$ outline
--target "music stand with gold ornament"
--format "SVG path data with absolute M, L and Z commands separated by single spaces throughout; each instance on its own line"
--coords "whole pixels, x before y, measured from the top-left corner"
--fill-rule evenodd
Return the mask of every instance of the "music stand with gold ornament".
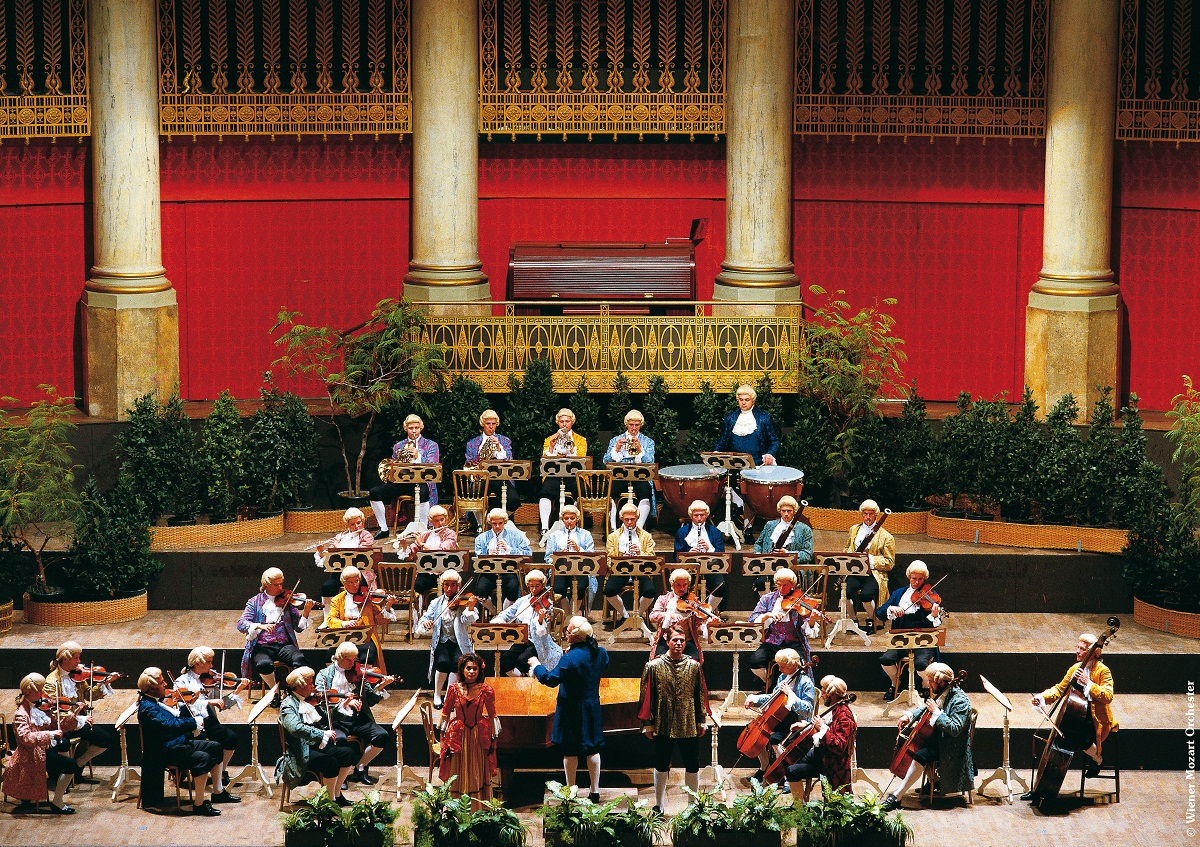
M 908 684 L 906 690 L 900 692 L 895 699 L 888 701 L 878 719 L 885 719 L 891 717 L 891 709 L 903 700 L 907 700 L 909 707 L 916 707 L 920 702 L 916 689 L 915 679 L 917 674 L 915 666 L 915 651 L 919 649 L 929 649 L 945 646 L 946 636 L 945 626 L 933 629 L 890 629 L 884 637 L 887 649 L 906 650 L 908 655 L 900 662 L 901 673 L 905 664 L 909 667 Z
M 524 643 L 528 642 L 528 626 L 523 623 L 501 623 L 490 622 L 471 624 L 470 631 L 472 644 L 476 646 L 479 651 L 490 649 L 494 650 L 494 677 L 498 678 L 500 674 L 500 654 L 501 650 L 513 644 Z
M 596 577 L 597 579 L 606 572 L 607 552 L 575 552 L 561 551 L 553 554 L 549 565 L 552 579 L 558 577 L 569 577 L 569 608 L 573 614 L 579 603 L 577 577 Z
M 632 577 L 633 604 L 632 609 L 624 621 L 612 631 L 608 640 L 610 644 L 615 643 L 618 634 L 632 630 L 643 636 L 650 642 L 653 638 L 653 631 L 649 628 L 646 618 L 641 614 L 640 595 L 640 577 L 656 577 L 664 571 L 665 558 L 661 556 L 609 556 L 607 577 Z
M 378 468 L 379 475 L 382 481 L 395 484 L 412 484 L 414 501 L 413 512 L 413 522 L 422 529 L 428 528 L 420 517 L 420 485 L 442 482 L 442 466 L 438 463 L 407 463 L 396 460 L 386 459 L 380 462 Z
M 486 471 L 489 475 L 490 479 L 501 483 L 501 507 L 507 514 L 508 483 L 529 480 L 532 476 L 532 460 L 480 460 L 477 466 L 479 470 Z
M 622 462 L 613 462 L 606 467 L 612 472 L 613 491 L 610 527 L 612 531 L 617 531 L 619 522 L 619 511 L 617 507 L 617 497 L 623 498 L 628 504 L 636 506 L 636 493 L 633 485 L 638 482 L 646 482 L 652 484 L 657 475 L 658 463 Z M 627 486 L 627 490 L 623 492 L 617 492 L 623 483 Z
M 531 561 L 533 557 L 506 553 L 476 556 L 473 561 L 472 572 L 473 576 L 495 576 L 495 610 L 503 609 L 503 577 L 509 575 L 520 575 L 522 567 Z M 491 598 L 481 598 L 490 602 Z
M 578 472 L 592 469 L 592 456 L 574 457 L 559 457 L 543 456 L 540 461 L 540 470 L 543 478 L 559 478 L 559 515 L 566 504 L 566 480 L 575 478 Z M 562 523 L 560 518 L 541 538 L 541 546 L 544 546 L 546 537 L 560 527 Z
M 737 472 L 755 467 L 753 456 L 748 453 L 725 451 L 713 451 L 699 453 L 702 463 L 714 469 L 724 468 L 727 472 L 725 478 L 725 519 L 718 524 L 718 528 L 733 541 L 736 550 L 740 551 L 743 538 L 742 532 L 735 526 L 732 515 L 733 503 L 733 488 Z
M 677 566 L 690 572 L 694 571 L 699 579 L 699 587 L 703 598 L 709 597 L 708 577 L 716 575 L 727 575 L 731 573 L 733 553 L 729 552 L 714 552 L 677 553 Z M 665 585 L 665 590 L 670 591 L 670 585 Z M 664 576 L 670 577 L 665 569 Z

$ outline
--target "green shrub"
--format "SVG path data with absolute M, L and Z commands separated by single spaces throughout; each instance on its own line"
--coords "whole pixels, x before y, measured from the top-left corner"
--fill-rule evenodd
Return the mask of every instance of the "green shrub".
M 655 443 L 656 461 L 660 468 L 678 464 L 679 419 L 677 414 L 670 405 L 669 392 L 664 379 L 660 376 L 655 376 L 650 380 L 648 393 L 645 399 L 645 408 L 641 410 L 645 417 L 644 431 Z
M 228 391 L 223 391 L 203 424 L 200 437 L 199 460 L 205 485 L 206 507 L 212 516 L 225 516 L 235 514 L 238 507 L 244 505 L 243 496 L 247 486 L 246 467 L 250 457 L 247 427 L 236 407 L 234 400 Z
M 736 407 L 736 402 L 731 400 L 727 395 L 718 395 L 706 380 L 701 386 L 701 390 L 692 398 L 692 412 L 682 454 L 687 463 L 699 462 L 698 453 L 711 451 L 720 434 L 725 415 Z M 660 467 L 665 465 L 660 460 Z
M 113 490 L 101 494 L 94 479 L 89 479 L 82 493 L 80 517 L 76 527 L 70 556 L 60 563 L 58 570 L 65 584 L 81 597 L 107 599 L 121 592 L 135 592 L 145 589 L 162 571 L 164 564 L 151 555 L 149 522 L 144 505 L 137 496 L 128 479 L 119 479 Z
M 556 429 L 555 414 L 561 405 L 553 390 L 551 365 L 547 359 L 534 359 L 529 362 L 522 379 L 518 379 L 514 373 L 509 375 L 509 392 L 505 412 L 501 415 L 506 433 L 513 443 L 515 457 L 534 457 L 536 475 L 536 457 L 541 456 L 544 439 Z
M 466 443 L 482 432 L 478 420 L 483 411 L 489 408 L 488 400 L 479 384 L 466 377 L 457 376 L 448 387 L 444 381 L 439 382 L 438 389 L 426 397 L 430 412 L 423 435 L 438 443 L 442 459 L 450 467 L 459 467 L 465 454 Z M 395 425 L 392 429 L 393 442 L 408 438 L 401 424 L 406 413 L 396 409 L 393 415 Z M 507 434 L 507 421 L 502 420 L 499 432 Z
M 577 786 L 568 787 L 556 782 L 548 782 L 547 788 L 553 798 L 538 809 L 538 814 L 543 817 L 547 842 L 570 847 L 650 847 L 665 830 L 667 818 L 660 812 L 655 811 L 644 801 L 629 802 L 629 797 L 597 804 L 581 796 Z M 623 804 L 625 811 L 618 811 Z

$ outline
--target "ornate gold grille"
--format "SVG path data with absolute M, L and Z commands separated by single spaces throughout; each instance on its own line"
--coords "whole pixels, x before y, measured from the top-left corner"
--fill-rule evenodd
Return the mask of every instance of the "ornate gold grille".
M 1044 134 L 1044 104 L 1049 0 L 797 0 L 795 132 L 801 134 L 1040 137 Z
M 159 43 L 160 129 L 166 135 L 382 134 L 410 132 L 409 41 L 409 0 L 159 0 Z
M 552 365 L 555 391 L 573 391 L 582 376 L 591 390 L 608 391 L 620 370 L 629 380 L 632 391 L 647 391 L 652 377 L 662 376 L 672 392 L 698 392 L 705 380 L 720 392 L 745 381 L 754 382 L 766 370 L 778 390 L 796 388 L 796 368 L 788 366 L 801 341 L 800 322 L 792 317 L 707 317 L 699 305 L 693 317 L 639 317 L 610 314 L 605 306 L 597 316 L 516 316 L 508 305 L 504 316 L 476 317 L 429 316 L 422 340 L 445 345 L 450 371 L 476 381 L 487 392 L 508 392 L 508 373 L 523 371 L 531 359 L 548 358 Z
M 1196 28 L 1200 21 L 1192 19 L 1193 0 L 1122 0 L 1120 37 L 1119 94 L 1116 133 L 1117 139 L 1200 141 L 1200 50 L 1193 56 L 1193 45 L 1197 43 Z
M 0 0 L 0 137 L 59 137 L 86 136 L 91 132 L 88 103 L 87 32 L 85 0 Z
M 481 0 L 481 75 L 480 80 L 481 132 L 511 135 L 582 134 L 638 135 L 652 134 L 721 135 L 724 131 L 725 0 Z

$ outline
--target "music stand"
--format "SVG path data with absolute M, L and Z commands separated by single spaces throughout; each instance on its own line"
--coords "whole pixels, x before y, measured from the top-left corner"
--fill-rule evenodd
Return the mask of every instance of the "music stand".
M 382 552 L 373 549 L 359 550 L 334 549 L 327 552 L 323 558 L 323 568 L 326 573 L 339 573 L 347 567 L 353 566 L 361 571 L 373 570 L 375 563 L 382 561 Z
M 398 711 L 391 724 L 392 729 L 396 737 L 396 763 L 395 767 L 396 785 L 396 798 L 399 802 L 402 787 L 404 762 L 403 756 L 402 723 L 414 707 L 423 690 L 418 688 L 407 703 Z M 420 780 L 419 776 L 414 771 L 414 775 Z M 414 770 L 409 766 L 410 771 Z
M 263 767 L 258 758 L 258 726 L 256 722 L 259 716 L 270 706 L 279 690 L 279 686 L 277 682 L 270 690 L 265 693 L 249 714 L 248 719 L 251 729 L 251 760 L 233 779 L 228 782 L 228 787 L 235 787 L 244 780 L 250 779 L 259 783 L 259 790 L 265 791 L 268 798 L 272 798 L 273 794 L 269 780 Z
M 521 623 L 474 623 L 470 627 L 472 643 L 478 645 L 480 649 L 494 649 L 494 675 L 497 679 L 500 675 L 500 652 L 503 647 L 516 643 L 524 643 L 528 641 L 528 625 Z
M 136 700 L 120 715 L 115 724 L 115 728 L 119 732 L 121 763 L 117 771 L 109 781 L 109 785 L 112 790 L 111 801 L 116 802 L 124 790 L 129 790 L 133 784 L 140 784 L 140 773 L 129 765 L 125 725 L 137 712 L 138 705 Z
M 892 629 L 885 636 L 887 649 L 908 650 L 908 655 L 904 661 L 910 665 L 907 689 L 899 693 L 894 700 L 887 702 L 879 717 L 883 719 L 891 716 L 891 708 L 907 698 L 910 707 L 916 707 L 920 701 L 916 692 L 915 680 L 917 672 L 915 666 L 915 650 L 920 649 L 929 649 L 945 646 L 946 627 L 932 629 Z
M 714 724 L 712 731 L 712 763 L 716 777 L 716 784 L 725 795 L 726 776 L 718 757 L 718 734 L 725 712 L 734 702 L 740 693 L 739 676 L 740 671 L 739 654 L 741 649 L 756 649 L 763 635 L 763 629 L 761 624 L 741 622 L 713 622 L 709 624 L 709 644 L 733 646 L 732 679 L 731 687 L 724 701 L 713 716 Z
M 752 454 L 737 452 L 719 451 L 717 452 L 703 452 L 699 454 L 703 464 L 713 468 L 724 468 L 727 472 L 725 482 L 725 519 L 718 524 L 718 528 L 733 541 L 736 550 L 740 551 L 743 535 L 734 524 L 732 517 L 734 476 L 742 470 L 754 468 L 755 464 Z
M 657 577 L 662 571 L 666 560 L 661 556 L 615 556 L 608 559 L 608 577 L 632 577 L 633 608 L 625 620 L 612 631 L 608 640 L 610 644 L 615 643 L 618 634 L 630 630 L 635 630 L 649 641 L 653 640 L 653 631 L 648 627 L 646 619 L 641 615 L 640 598 L 640 577 Z
M 1030 790 L 1028 786 L 1015 770 L 1010 767 L 1010 714 L 1014 707 L 1010 700 L 983 676 L 979 676 L 984 689 L 1004 708 L 1003 755 L 1002 765 L 980 783 L 976 792 L 985 797 L 983 788 L 991 782 L 999 780 L 1008 793 L 1000 798 L 1012 805 L 1016 791 L 1013 786 L 1014 780 L 1025 791 Z
M 508 483 L 512 482 L 529 480 L 532 476 L 532 460 L 488 460 L 478 462 L 478 468 L 487 472 L 492 480 L 501 482 L 501 507 L 507 514 L 507 497 Z
M 578 599 L 577 594 L 578 589 L 576 578 L 584 576 L 597 578 L 606 572 L 607 552 L 572 552 L 560 551 L 552 555 L 550 566 L 553 577 L 564 576 L 570 578 L 570 608 L 573 612 L 576 607 Z
M 707 599 L 708 589 L 706 577 L 710 575 L 724 574 L 728 576 L 731 572 L 733 554 L 729 552 L 707 552 L 703 553 L 677 553 L 677 564 L 687 570 L 695 570 L 705 594 L 703 599 Z M 665 586 L 668 590 L 671 586 Z
M 836 636 L 842 633 L 856 635 L 862 639 L 865 647 L 871 647 L 871 637 L 859 627 L 846 592 L 846 578 L 850 576 L 867 576 L 871 574 L 871 567 L 866 553 L 823 553 L 819 552 L 814 554 L 814 560 L 819 564 L 826 566 L 828 577 L 838 579 L 840 592 L 837 615 L 823 645 L 827 650 Z
M 463 550 L 440 550 L 436 551 L 419 551 L 413 559 L 417 573 L 428 574 L 438 576 L 447 570 L 452 569 L 462 575 L 470 560 L 470 552 Z
M 622 481 L 627 483 L 627 492 L 621 496 L 625 498 L 629 504 L 636 505 L 636 494 L 634 488 L 634 482 L 647 482 L 652 484 L 658 470 L 658 463 L 613 462 L 607 465 L 607 469 L 611 471 L 614 485 Z M 612 512 L 611 528 L 614 532 L 617 528 L 617 510 L 614 506 Z M 618 499 L 614 491 L 612 498 L 615 503 Z
M 427 529 L 426 523 L 420 519 L 420 486 L 424 484 L 442 482 L 442 465 L 437 463 L 415 463 L 411 464 L 396 462 L 392 462 L 388 469 L 385 481 L 401 484 L 413 483 L 414 507 L 413 523 L 422 529 Z
M 315 646 L 319 648 L 334 649 L 342 643 L 347 642 L 356 645 L 370 644 L 370 635 L 374 628 L 370 626 L 362 627 L 352 627 L 332 628 L 326 627 L 323 623 L 316 628 Z
M 473 562 L 472 569 L 473 576 L 488 575 L 495 577 L 495 610 L 503 609 L 503 576 L 514 574 L 519 574 L 522 566 L 532 561 L 532 557 L 513 554 L 494 554 L 496 555 L 476 556 Z
M 574 478 L 579 471 L 592 469 L 592 457 L 588 456 L 580 457 L 558 457 L 542 456 L 540 462 L 540 470 L 543 478 L 559 478 L 559 515 L 566 504 L 566 482 L 568 478 Z M 560 527 L 562 523 L 560 518 L 543 534 L 540 544 L 544 546 L 546 536 Z

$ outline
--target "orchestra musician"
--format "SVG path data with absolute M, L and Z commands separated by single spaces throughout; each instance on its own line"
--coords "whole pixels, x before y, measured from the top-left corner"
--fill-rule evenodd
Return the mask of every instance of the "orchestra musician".
M 686 570 L 676 568 L 670 575 L 671 590 L 657 597 L 649 616 L 650 624 L 658 629 L 653 640 L 652 658 L 664 654 L 668 648 L 666 634 L 672 629 L 679 629 L 689 636 L 685 649 L 685 653 L 703 663 L 703 644 L 708 638 L 707 617 L 687 609 L 678 608 L 690 597 L 691 576 Z
M 363 512 L 355 507 L 350 507 L 344 512 L 343 519 L 347 529 L 328 541 L 317 545 L 314 555 L 317 566 L 324 569 L 324 555 L 330 551 L 370 551 L 374 546 L 374 535 L 365 526 L 365 517 Z M 338 573 L 330 573 L 321 587 L 322 604 L 328 609 L 330 599 L 341 590 Z
M 392 501 L 403 495 L 413 493 L 414 487 L 419 489 L 420 505 L 414 504 L 416 512 L 414 519 L 417 524 L 423 526 L 427 524 L 427 515 L 429 507 L 438 503 L 438 492 L 436 483 L 428 483 L 419 487 L 408 483 L 382 483 L 369 489 L 370 505 L 380 527 L 374 537 L 378 539 L 388 537 L 389 531 L 387 523 L 385 501 Z M 436 464 L 440 462 L 440 451 L 437 443 L 425 438 L 422 434 L 424 423 L 418 415 L 410 414 L 405 418 L 403 426 L 409 438 L 394 444 L 391 460 L 411 464 Z
M 430 652 L 429 676 L 433 681 L 433 703 L 435 710 L 442 707 L 442 692 L 446 684 L 454 682 L 460 655 L 473 652 L 470 636 L 470 625 L 478 621 L 479 614 L 474 601 L 456 597 L 462 589 L 461 577 L 455 569 L 447 569 L 440 575 L 438 583 L 442 593 L 431 602 L 418 622 L 417 629 L 418 634 L 432 633 Z
M 314 670 L 306 665 L 292 671 L 285 680 L 289 692 L 279 707 L 279 721 L 285 732 L 284 750 L 275 767 L 279 779 L 290 788 L 303 784 L 307 771 L 317 774 L 333 801 L 344 808 L 353 804 L 341 794 L 341 788 L 353 769 L 356 756 L 356 750 L 334 730 L 328 726 L 328 718 L 320 713 L 315 705 L 307 700 L 315 695 Z
M 210 697 L 214 687 L 224 688 L 218 680 L 216 685 L 212 685 L 214 650 L 206 645 L 193 648 L 188 657 L 188 668 L 176 678 L 174 686 L 176 690 L 193 692 L 197 695 L 193 702 L 185 704 L 196 722 L 204 739 L 218 743 L 222 750 L 222 758 L 215 769 L 212 787 L 214 803 L 238 803 L 241 799 L 230 794 L 225 779 L 229 764 L 237 748 L 238 736 L 234 730 L 221 724 L 218 715 L 220 711 L 232 708 L 242 708 L 243 702 L 239 694 L 249 688 L 250 681 L 244 678 L 228 688 L 228 692 L 221 697 Z
M 811 673 L 802 672 L 804 661 L 795 649 L 785 647 L 777 651 L 774 656 L 777 669 L 773 684 L 768 682 L 768 690 L 760 694 L 750 695 L 745 698 L 746 706 L 759 711 L 779 690 L 786 693 L 788 716 L 780 722 L 770 736 L 770 747 L 759 754 L 760 771 L 754 776 L 761 779 L 772 757 L 782 752 L 782 743 L 794 723 L 807 721 L 812 717 L 816 699 L 816 692 Z
M 969 742 L 969 730 L 971 718 L 971 704 L 967 695 L 959 686 L 952 685 L 955 675 L 951 667 L 941 662 L 931 662 L 921 674 L 930 693 L 925 703 L 901 715 L 897 727 L 902 730 L 919 720 L 928 710 L 933 732 L 922 747 L 913 752 L 912 761 L 899 789 L 885 798 L 882 805 L 885 810 L 890 811 L 900 807 L 900 799 L 919 779 L 925 766 L 933 762 L 937 762 L 941 789 L 945 793 L 956 793 L 973 790 L 975 770 Z
M 747 620 L 751 623 L 760 623 L 765 627 L 762 641 L 751 657 L 749 663 L 753 673 L 765 682 L 767 678 L 767 667 L 777 651 L 787 648 L 797 651 L 803 663 L 807 663 L 810 657 L 810 649 L 805 628 L 806 620 L 816 616 L 798 602 L 805 594 L 797 588 L 797 575 L 789 568 L 779 568 L 774 575 L 776 589 L 762 596 Z M 808 605 L 815 607 L 815 600 L 808 600 Z M 785 606 L 789 603 L 793 603 L 789 609 Z
M 536 680 L 548 687 L 559 687 L 551 739 L 563 755 L 565 785 L 575 786 L 579 760 L 586 760 L 590 783 L 589 800 L 599 803 L 600 752 L 604 744 L 601 706 L 599 694 L 600 682 L 609 663 L 609 654 L 596 641 L 591 623 L 583 616 L 575 616 L 568 621 L 566 632 L 569 648 L 555 668 L 547 669 L 535 656 L 528 661 Z
M 142 770 L 140 787 L 142 808 L 158 807 L 163 801 L 163 772 L 168 765 L 191 774 L 193 785 L 193 815 L 215 817 L 221 814 L 207 795 L 210 781 L 215 786 L 222 760 L 222 745 L 216 741 L 195 737 L 200 732 L 196 720 L 183 704 L 169 706 L 165 700 L 170 692 L 161 668 L 147 667 L 138 678 L 139 693 L 137 712 L 142 738 Z
M 532 552 L 528 538 L 510 519 L 504 510 L 497 508 L 488 512 L 487 519 L 490 529 L 476 537 L 474 551 L 476 556 L 495 555 L 532 556 Z M 502 575 L 501 588 L 504 606 L 509 605 L 517 599 L 520 589 L 519 577 L 514 573 Z M 490 599 L 495 596 L 496 577 L 490 574 L 479 574 L 474 579 L 474 593 L 479 596 Z
M 562 526 L 553 530 L 544 540 L 545 555 L 544 560 L 547 566 L 551 566 L 555 555 L 562 552 L 595 552 L 595 545 L 591 533 L 579 526 L 580 511 L 576 506 L 568 504 L 562 510 L 560 515 Z M 570 610 L 569 614 L 582 614 L 591 607 L 592 600 L 598 589 L 598 578 L 594 576 L 577 576 L 576 599 L 577 608 Z M 553 585 L 554 592 L 565 598 L 569 596 L 571 576 L 556 576 Z
M 569 409 L 564 407 L 556 414 L 557 431 L 545 439 L 542 453 L 543 457 L 560 458 L 585 457 L 587 453 L 587 440 L 572 430 L 577 416 Z M 548 533 L 557 512 L 560 493 L 560 479 L 555 477 L 546 477 L 539 493 L 539 512 L 542 538 Z M 568 502 L 574 502 L 577 491 L 577 483 L 572 478 L 566 484 Z
M 500 657 L 500 673 L 516 677 L 524 675 L 530 658 L 536 656 L 541 664 L 549 670 L 555 669 L 563 654 L 562 649 L 551 635 L 554 593 L 546 590 L 546 575 L 540 570 L 533 569 L 524 576 L 528 593 L 492 619 L 494 623 L 518 623 L 527 625 L 528 639 L 525 643 L 513 643 Z
M 449 788 L 453 797 L 470 796 L 476 801 L 492 800 L 492 780 L 497 768 L 496 739 L 500 732 L 500 723 L 496 712 L 495 691 L 484 679 L 482 658 L 474 653 L 466 653 L 458 659 L 458 681 L 448 688 L 441 716 L 442 736 L 442 751 L 438 777 L 444 782 L 452 777 L 457 777 Z
M 120 673 L 110 673 L 105 680 L 97 680 L 88 673 L 88 667 L 82 661 L 82 646 L 72 639 L 58 646 L 43 688 L 44 695 L 50 698 L 65 697 L 78 703 L 90 703 L 114 694 L 111 683 L 123 677 Z M 72 739 L 79 738 L 85 742 L 75 760 L 81 768 L 107 749 L 115 747 L 120 743 L 117 731 L 107 726 L 96 726 L 92 714 L 83 714 L 80 718 L 76 728 L 69 731 L 55 743 L 53 749 L 57 752 L 67 752 Z M 91 782 L 80 774 L 75 781 L 79 783 Z
M 652 536 L 637 524 L 640 514 L 638 506 L 627 503 L 621 507 L 619 514 L 622 526 L 607 537 L 606 547 L 608 556 L 653 556 L 655 552 L 655 543 Z M 606 602 L 613 607 L 616 613 L 616 626 L 620 625 L 629 616 L 620 593 L 632 584 L 633 577 L 608 576 L 605 581 L 604 594 Z M 642 575 L 639 579 L 639 598 L 640 611 L 643 616 L 647 615 L 658 591 L 654 578 Z
M 619 463 L 655 463 L 655 445 L 652 439 L 639 433 L 645 421 L 643 414 L 635 409 L 628 412 L 624 419 L 625 431 L 612 438 L 603 457 L 603 462 L 607 465 Z M 652 481 L 639 481 L 633 483 L 634 496 L 637 513 L 636 527 L 643 529 L 651 513 L 654 495 Z M 612 505 L 610 509 L 610 524 L 615 529 L 618 523 L 618 504 L 626 498 L 628 489 L 619 492 L 614 485 L 612 492 Z
M 784 495 L 777 503 L 779 518 L 768 522 L 756 541 L 754 547 L 755 553 L 764 554 L 776 552 L 797 554 L 797 564 L 808 564 L 813 562 L 813 536 L 811 528 L 802 521 L 795 519 L 800 507 L 798 501 L 790 495 Z M 761 595 L 767 592 L 768 580 L 767 576 L 759 576 L 755 582 L 755 590 Z
M 813 746 L 798 762 L 787 767 L 786 774 L 795 802 L 807 802 L 802 785 L 803 780 L 825 776 L 832 789 L 847 794 L 852 793 L 852 756 L 857 730 L 857 723 L 851 708 L 844 700 L 847 695 L 847 683 L 839 677 L 828 675 L 821 679 L 821 690 L 825 702 L 837 704 L 826 718 L 813 716 L 812 721 L 817 727 L 812 737 Z M 804 720 L 792 725 L 791 730 L 803 729 Z
M 375 721 L 371 707 L 389 697 L 386 687 L 397 680 L 394 676 L 384 674 L 373 682 L 367 679 L 356 645 L 344 641 L 336 648 L 332 663 L 315 675 L 314 684 L 317 694 L 323 696 L 326 691 L 339 695 L 340 701 L 335 705 L 330 702 L 329 711 L 332 727 L 350 737 L 357 738 L 364 748 L 354 770 L 346 780 L 372 786 L 378 781 L 369 775 L 368 769 L 371 762 L 384 748 L 389 739 L 389 730 Z
M 1111 670 L 1100 659 L 1102 649 L 1093 633 L 1084 633 L 1079 636 L 1075 649 L 1076 660 L 1059 683 L 1032 697 L 1032 704 L 1044 712 L 1047 706 L 1056 702 L 1066 694 L 1073 680 L 1084 686 L 1088 703 L 1089 731 L 1085 737 L 1067 739 L 1069 746 L 1087 756 L 1084 772 L 1087 777 L 1096 776 L 1102 760 L 1102 745 L 1112 731 L 1120 728 L 1112 710 L 1114 695 L 1114 684 Z M 1091 661 L 1085 668 L 1081 663 L 1092 648 L 1096 645 Z
M 480 461 L 509 461 L 515 459 L 511 441 L 508 437 L 496 433 L 501 419 L 493 409 L 487 409 L 479 417 L 481 433 L 466 444 L 464 468 L 471 469 L 478 467 Z M 507 487 L 507 507 L 510 514 L 514 512 L 520 504 L 515 483 L 509 481 L 504 483 Z M 500 488 L 489 486 L 487 505 L 489 509 L 501 507 Z M 467 515 L 474 521 L 473 513 Z
M 703 500 L 694 500 L 688 507 L 690 521 L 681 526 L 675 535 L 674 552 L 681 553 L 724 552 L 725 548 L 721 531 L 707 521 L 711 511 Z M 719 608 L 725 593 L 725 574 L 713 574 L 707 576 L 707 587 L 710 594 L 706 602 L 714 608 Z
M 59 717 L 57 721 L 38 706 L 42 701 L 45 678 L 34 672 L 21 679 L 12 722 L 16 737 L 16 746 L 3 773 L 3 795 L 22 801 L 12 810 L 13 814 L 36 813 L 39 804 L 48 800 L 47 780 L 54 782 L 55 792 L 49 806 L 51 812 L 58 814 L 74 814 L 74 809 L 64 804 L 64 795 L 72 779 L 82 774 L 82 767 L 64 752 L 54 749 L 68 732 L 76 728 L 78 719 L 74 714 Z
M 283 587 L 284 575 L 280 569 L 272 567 L 261 573 L 261 592 L 249 599 L 236 625 L 238 630 L 248 636 L 241 663 L 241 676 L 252 679 L 259 678 L 269 688 L 276 684 L 274 663 L 279 662 L 290 670 L 304 664 L 304 656 L 299 647 L 296 633 L 308 627 L 314 602 L 308 598 L 300 606 L 293 602 L 281 604 L 291 594 Z
M 684 784 L 694 792 L 699 788 L 700 738 L 707 733 L 709 716 L 708 693 L 700 663 L 684 653 L 689 635 L 678 628 L 668 632 L 668 652 L 649 662 L 642 672 L 639 717 L 644 735 L 654 742 L 653 767 L 654 811 L 663 812 L 673 750 L 677 747 L 685 768 Z
M 713 448 L 714 451 L 731 451 L 751 454 L 756 465 L 768 465 L 775 464 L 780 445 L 779 433 L 769 414 L 755 407 L 756 391 L 751 385 L 740 385 L 736 391 L 736 398 L 739 409 L 725 416 L 721 432 Z M 740 494 L 735 488 L 732 496 L 735 504 L 740 508 L 745 504 Z M 745 529 L 750 529 L 750 520 L 744 520 Z
M 873 573 L 863 576 L 846 576 L 846 592 L 848 600 L 857 607 L 860 602 L 869 619 L 866 630 L 870 634 L 874 631 L 873 619 L 881 585 L 885 587 L 889 584 L 887 575 L 895 565 L 896 546 L 894 537 L 882 526 L 875 527 L 879 517 L 879 506 L 873 499 L 864 500 L 859 508 L 861 521 L 850 528 L 843 552 L 867 552 Z M 865 551 L 859 549 L 870 538 Z
M 418 530 L 413 534 L 406 534 L 397 538 L 395 545 L 401 561 L 413 560 L 420 551 L 446 551 L 458 549 L 458 532 L 448 524 L 448 510 L 440 505 L 430 507 L 428 514 L 429 528 L 425 530 Z M 436 586 L 436 577 L 433 573 L 417 573 L 413 587 L 418 598 L 423 598 L 425 594 Z
M 381 634 L 386 622 L 395 622 L 396 615 L 392 608 L 396 597 L 388 594 L 378 606 L 372 599 L 372 586 L 363 578 L 363 574 L 355 566 L 347 566 L 341 571 L 340 578 L 343 590 L 333 597 L 326 612 L 324 628 L 335 629 L 370 627 L 370 642 L 357 646 L 359 660 L 369 664 L 377 664 L 382 670 L 387 671 L 382 649 Z
M 923 560 L 915 560 L 905 569 L 909 584 L 894 591 L 883 606 L 876 611 L 877 619 L 891 621 L 892 629 L 933 629 L 942 625 L 942 607 L 936 602 L 929 603 L 927 608 L 914 600 L 914 592 L 919 592 L 928 585 L 929 571 Z M 880 657 L 880 664 L 890 683 L 885 698 L 889 701 L 893 700 L 899 687 L 900 664 L 907 654 L 905 650 L 889 649 Z M 937 656 L 937 648 L 919 648 L 914 651 L 915 669 L 918 673 L 926 668 Z

